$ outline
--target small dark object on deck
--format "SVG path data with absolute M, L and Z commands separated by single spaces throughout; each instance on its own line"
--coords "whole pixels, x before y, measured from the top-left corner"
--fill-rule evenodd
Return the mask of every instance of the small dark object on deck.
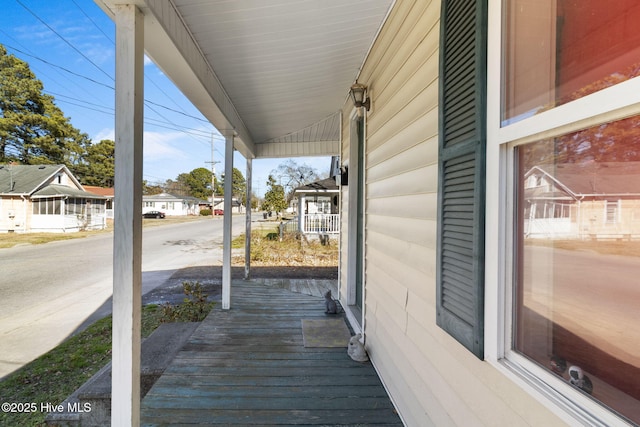
M 325 300 L 325 306 L 326 308 L 325 313 L 328 314 L 336 314 L 338 313 L 338 309 L 337 304 L 335 300 L 334 301 L 331 294 L 331 290 L 328 290 L 325 294 L 324 296 Z

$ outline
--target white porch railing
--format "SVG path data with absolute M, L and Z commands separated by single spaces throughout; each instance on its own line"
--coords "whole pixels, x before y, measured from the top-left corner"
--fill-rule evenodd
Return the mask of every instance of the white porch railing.
M 317 213 L 315 214 L 305 214 L 303 220 L 302 226 L 304 234 L 336 234 L 340 232 L 340 214 L 321 214 Z
M 279 225 L 280 240 L 282 239 L 285 233 L 293 233 L 300 232 L 300 228 L 302 228 L 302 234 L 338 234 L 340 231 L 340 214 L 316 214 L 304 214 L 303 221 L 301 227 L 297 216 L 287 221 L 283 222 Z

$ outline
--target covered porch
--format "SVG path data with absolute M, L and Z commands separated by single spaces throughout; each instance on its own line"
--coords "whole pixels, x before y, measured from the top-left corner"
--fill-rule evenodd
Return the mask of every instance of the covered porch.
M 357 83 L 361 68 L 393 4 L 394 0 L 378 0 L 305 2 L 286 0 L 270 3 L 248 1 L 132 0 L 93 0 L 116 22 L 116 80 L 114 276 L 113 309 L 114 316 L 112 425 L 140 425 L 139 381 L 140 360 L 141 224 L 144 102 L 143 73 L 145 55 L 155 62 L 225 138 L 224 170 L 232 171 L 235 150 L 246 159 L 246 205 L 251 205 L 253 159 L 341 155 L 342 125 L 344 115 L 360 117 L 370 104 L 364 102 L 366 87 Z M 231 215 L 224 215 L 224 227 L 221 314 L 234 321 L 235 305 L 246 303 L 231 279 Z M 355 107 L 342 111 L 350 92 L 350 88 L 356 88 L 361 96 Z M 225 180 L 224 195 L 232 195 L 232 180 Z M 223 211 L 231 213 L 232 199 L 225 196 Z M 251 212 L 246 211 L 246 235 L 251 233 Z M 246 256 L 245 279 L 251 278 L 250 256 Z M 259 310 L 260 302 L 254 299 L 254 307 L 244 306 L 249 311 Z M 269 319 L 269 311 L 261 311 L 257 318 Z M 245 254 L 250 254 L 250 239 L 246 239 Z

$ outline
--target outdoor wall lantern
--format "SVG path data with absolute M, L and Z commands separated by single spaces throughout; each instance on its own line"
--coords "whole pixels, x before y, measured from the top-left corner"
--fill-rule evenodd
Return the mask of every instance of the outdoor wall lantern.
M 357 81 L 351 86 L 350 91 L 350 95 L 353 101 L 356 108 L 365 107 L 366 111 L 369 111 L 370 107 L 370 99 L 367 95 L 367 86 L 359 83 Z
M 348 166 L 345 165 L 340 168 L 340 175 L 341 173 L 340 184 L 343 186 L 348 186 Z

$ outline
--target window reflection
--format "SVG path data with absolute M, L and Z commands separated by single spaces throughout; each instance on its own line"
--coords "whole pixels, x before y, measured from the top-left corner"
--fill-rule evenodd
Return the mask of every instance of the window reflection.
M 640 118 L 635 117 L 598 126 L 557 138 L 524 145 L 517 148 L 518 191 L 517 196 L 517 255 L 514 347 L 518 351 L 636 423 L 640 423 L 640 242 Z
M 640 20 L 640 2 L 633 0 L 604 1 L 600 0 L 506 0 L 505 7 L 504 38 L 506 42 L 503 61 L 505 78 L 503 100 L 502 125 L 506 125 L 640 75 L 640 34 L 637 30 L 637 24 Z

